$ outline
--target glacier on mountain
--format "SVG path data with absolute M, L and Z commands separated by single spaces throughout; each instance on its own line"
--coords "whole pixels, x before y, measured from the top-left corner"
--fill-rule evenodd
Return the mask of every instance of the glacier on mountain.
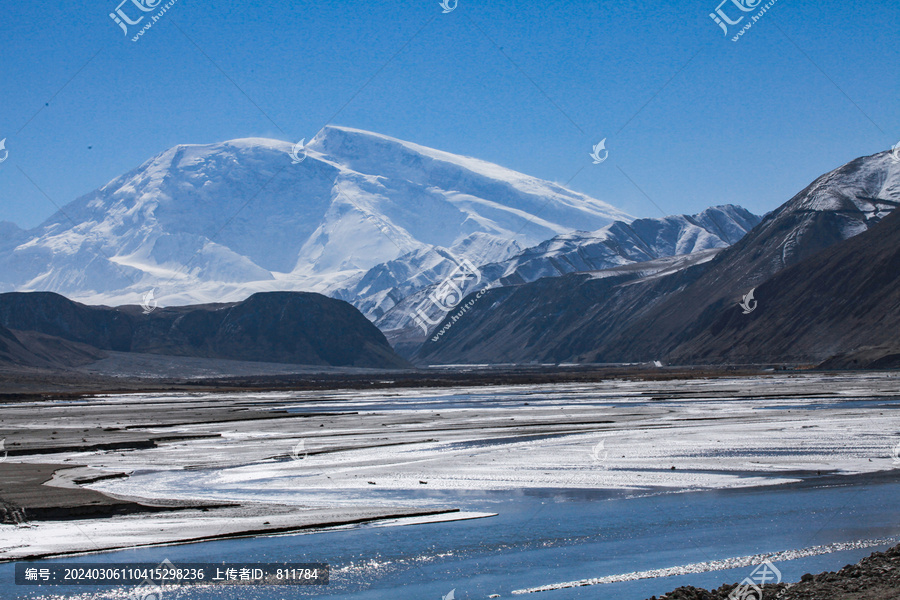
M 580 229 L 593 229 L 631 217 L 608 204 L 554 184 L 476 159 L 459 156 L 365 131 L 329 125 L 304 148 L 306 159 L 295 165 L 291 158 L 292 143 L 265 139 L 242 139 L 217 144 L 176 146 L 71 203 L 33 230 L 22 232 L 5 225 L 9 232 L 0 243 L 0 291 L 49 290 L 87 303 L 134 304 L 151 288 L 162 305 L 234 301 L 258 291 L 287 290 L 317 291 L 355 302 L 358 297 L 369 315 L 388 309 L 408 291 L 442 278 L 457 260 L 469 259 L 479 263 L 501 261 L 552 236 Z

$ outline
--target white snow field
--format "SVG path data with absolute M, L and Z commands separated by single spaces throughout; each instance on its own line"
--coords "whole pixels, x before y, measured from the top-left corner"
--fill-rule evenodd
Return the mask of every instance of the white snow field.
M 481 262 L 501 260 L 555 235 L 581 229 L 597 229 L 617 220 L 631 221 L 630 216 L 604 202 L 544 181 L 480 160 L 434 150 L 378 134 L 329 125 L 304 147 L 302 163 L 292 161 L 292 143 L 268 139 L 241 139 L 209 145 L 178 145 L 75 201 L 32 231 L 12 231 L 0 244 L 0 291 L 50 290 L 87 303 L 137 303 L 153 287 L 162 306 L 240 300 L 257 291 L 290 290 L 329 292 L 355 286 L 372 267 L 406 256 L 414 275 L 453 257 Z

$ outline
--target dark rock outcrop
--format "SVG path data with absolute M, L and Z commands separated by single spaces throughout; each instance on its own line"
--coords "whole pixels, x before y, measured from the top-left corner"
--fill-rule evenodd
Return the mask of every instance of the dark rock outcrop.
M 19 368 L 59 369 L 87 364 L 104 357 L 104 352 L 94 347 L 34 332 L 12 331 L 0 325 L 0 366 Z
M 395 354 L 380 331 L 348 303 L 312 293 L 286 292 L 257 293 L 243 302 L 164 308 L 145 314 L 140 307 L 128 306 L 115 308 L 83 305 L 50 292 L 0 294 L 0 325 L 23 332 L 47 348 L 51 338 L 86 345 L 99 350 L 308 365 L 390 368 L 407 366 L 406 362 Z M 37 341 L 38 334 L 45 337 Z
M 800 582 L 792 583 L 767 584 L 761 587 L 763 598 L 775 600 L 896 600 L 900 595 L 900 546 L 896 546 L 884 552 L 876 552 L 854 565 L 848 565 L 836 572 L 827 572 L 816 575 L 807 574 L 802 577 Z M 716 590 L 708 590 L 687 586 L 679 588 L 658 598 L 654 596 L 649 600 L 727 600 L 738 584 L 725 584 Z

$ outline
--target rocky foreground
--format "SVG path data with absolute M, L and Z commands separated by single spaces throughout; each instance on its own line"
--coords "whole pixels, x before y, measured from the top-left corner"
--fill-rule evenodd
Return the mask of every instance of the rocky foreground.
M 799 583 L 768 584 L 762 587 L 762 600 L 896 600 L 900 597 L 900 544 L 884 552 L 876 552 L 854 565 L 848 565 L 836 572 L 827 572 L 816 575 L 805 574 Z M 737 583 L 723 585 L 715 590 L 707 590 L 690 586 L 682 587 L 660 597 L 653 596 L 650 600 L 726 600 L 737 587 Z M 742 596 L 738 595 L 734 600 L 760 600 L 754 595 Z

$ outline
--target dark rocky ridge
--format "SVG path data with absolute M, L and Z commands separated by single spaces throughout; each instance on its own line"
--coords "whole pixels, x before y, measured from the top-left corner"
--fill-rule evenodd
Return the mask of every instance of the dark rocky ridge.
M 720 253 L 696 282 L 666 299 L 639 321 L 633 321 L 608 343 L 610 354 L 618 358 L 650 354 L 673 362 L 784 361 L 817 362 L 848 348 L 838 342 L 801 348 L 792 346 L 796 335 L 833 335 L 813 311 L 803 313 L 809 306 L 809 294 L 818 295 L 841 291 L 841 281 L 831 280 L 831 289 L 814 290 L 816 283 L 806 273 L 808 262 L 826 249 L 845 244 L 846 240 L 879 225 L 894 209 L 900 197 L 900 187 L 895 183 L 899 169 L 887 151 L 869 157 L 859 158 L 821 177 L 767 217 L 740 241 Z M 778 320 L 786 330 L 760 323 L 756 326 L 768 330 L 771 338 L 754 346 L 734 342 L 733 331 L 717 327 L 716 323 L 746 316 L 738 306 L 743 295 L 757 287 L 756 299 L 783 294 L 780 287 L 801 285 L 810 284 L 795 299 L 799 304 L 791 309 L 793 321 Z M 866 247 L 862 250 L 874 261 L 884 249 Z M 791 276 L 779 279 L 777 284 L 767 283 L 775 276 L 795 266 Z M 749 317 L 762 318 L 762 307 Z M 871 333 L 877 337 L 883 332 L 872 329 Z M 588 355 L 588 361 L 596 358 L 597 352 Z M 747 319 L 735 321 L 743 327 Z
M 38 345 L 46 348 L 68 342 L 70 346 L 77 344 L 87 353 L 99 350 L 293 364 L 387 368 L 408 367 L 406 362 L 395 354 L 380 331 L 348 303 L 312 293 L 286 292 L 259 293 L 237 303 L 160 308 L 147 315 L 137 306 L 111 307 L 83 305 L 50 292 L 0 294 L 0 324 L 8 329 L 0 331 L 0 361 L 4 360 L 2 344 L 22 355 L 31 354 Z M 4 332 L 10 329 L 26 333 L 14 337 L 19 347 Z M 20 341 L 26 338 L 30 342 L 27 350 Z
M 777 357 L 788 362 L 821 362 L 831 358 L 831 366 L 860 367 L 891 367 L 900 351 L 900 342 L 897 338 L 900 323 L 900 212 L 887 216 L 883 222 L 855 237 L 837 244 L 792 267 L 783 270 L 756 289 L 757 309 L 746 316 L 738 307 L 726 304 L 721 309 L 706 311 L 669 356 L 676 362 L 695 355 L 704 360 L 721 357 L 728 361 L 758 362 Z M 871 357 L 852 363 L 852 358 L 841 365 L 836 355 L 855 355 L 870 350 Z
M 628 323 L 637 320 L 666 298 L 695 281 L 708 266 L 702 264 L 688 267 L 669 276 L 644 280 L 639 272 L 617 272 L 607 277 L 596 278 L 588 274 L 572 274 L 556 278 L 545 278 L 529 284 L 499 288 L 487 291 L 471 308 L 438 339 L 428 338 L 416 357 L 419 362 L 452 363 L 521 363 L 614 362 L 618 359 L 602 357 L 591 361 L 583 360 L 607 339 L 617 336 Z M 646 361 L 658 359 L 659 355 L 654 355 Z M 463 307 L 470 300 L 471 296 L 462 302 Z M 436 330 L 444 328 L 443 322 Z
M 700 213 L 614 222 L 596 231 L 579 231 L 558 235 L 501 261 L 477 265 L 481 276 L 465 291 L 473 293 L 489 287 L 517 285 L 533 282 L 542 278 L 562 276 L 571 273 L 615 269 L 641 263 L 646 264 L 678 256 L 719 251 L 739 240 L 761 221 L 760 217 L 737 205 L 721 205 L 708 208 Z M 443 294 L 440 277 L 432 285 L 396 287 L 391 293 L 392 301 L 385 303 L 381 293 L 373 294 L 380 306 L 386 307 L 399 300 L 384 313 L 372 312 L 367 313 L 384 332 L 396 350 L 403 355 L 413 355 L 428 337 L 413 316 L 430 294 Z M 392 277 L 395 270 L 414 266 L 408 262 L 397 261 L 385 264 L 379 277 Z M 376 280 L 368 279 L 368 274 L 357 288 L 358 292 L 369 294 L 382 288 Z M 421 273 L 415 277 L 407 276 L 407 283 L 421 278 Z M 456 267 L 456 260 L 448 255 L 449 261 Z M 349 301 L 354 302 L 351 296 L 341 296 Z
M 725 362 L 820 362 L 830 357 L 874 346 L 884 349 L 859 359 L 855 365 L 886 364 L 884 358 L 896 353 L 891 333 L 896 331 L 896 236 L 900 221 L 888 217 L 900 199 L 899 169 L 886 152 L 856 160 L 824 176 L 767 217 L 745 237 L 706 263 L 690 265 L 675 273 L 648 277 L 611 271 L 577 274 L 489 291 L 438 340 L 427 339 L 414 358 L 420 363 L 539 362 L 640 362 L 656 360 L 682 364 L 709 364 Z M 755 286 L 760 305 L 758 311 L 745 316 L 737 305 L 743 295 Z M 868 231 L 860 242 L 853 236 Z
M 15 336 L 12 331 L 4 327 L 0 327 L 0 361 L 12 364 L 26 364 L 36 358 L 32 353 L 28 352 Z

